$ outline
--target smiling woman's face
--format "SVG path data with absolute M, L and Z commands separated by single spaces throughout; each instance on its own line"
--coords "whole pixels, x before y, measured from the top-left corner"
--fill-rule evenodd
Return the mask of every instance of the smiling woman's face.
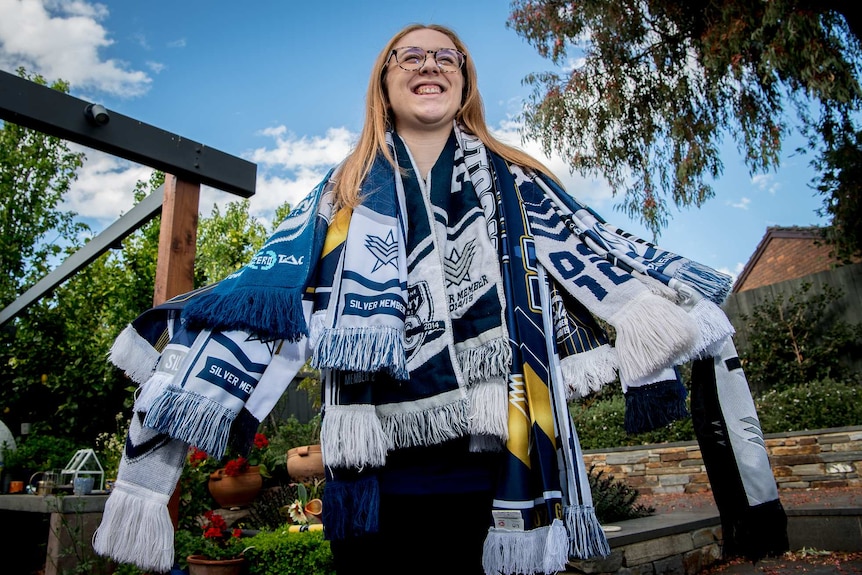
M 433 54 L 428 54 L 425 63 L 419 70 L 409 71 L 402 69 L 394 56 L 389 59 L 384 80 L 395 123 L 396 130 L 403 133 L 409 131 L 432 131 L 438 129 L 448 129 L 460 108 L 464 83 L 463 70 L 444 74 L 437 65 Z M 409 32 L 396 44 L 395 48 L 414 46 L 427 50 L 436 50 L 442 48 L 456 48 L 449 36 L 435 30 L 422 29 Z

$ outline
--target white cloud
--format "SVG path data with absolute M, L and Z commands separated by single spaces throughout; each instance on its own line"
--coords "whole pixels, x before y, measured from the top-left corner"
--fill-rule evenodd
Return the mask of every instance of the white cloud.
M 295 136 L 284 126 L 275 126 L 260 131 L 260 135 L 271 139 L 271 144 L 256 149 L 243 156 L 259 165 L 255 195 L 250 198 L 250 213 L 269 226 L 276 208 L 285 202 L 295 206 L 319 183 L 329 169 L 337 165 L 351 150 L 358 135 L 344 128 L 331 128 L 322 136 Z M 101 219 L 107 224 L 132 207 L 132 191 L 137 181 L 148 179 L 151 169 L 106 154 L 87 149 L 88 160 L 73 187 L 67 206 L 83 216 Z M 560 178 L 568 192 L 584 203 L 601 211 L 612 202 L 612 193 L 605 183 L 571 175 L 564 161 L 559 156 L 545 157 L 538 142 L 530 141 L 522 143 L 518 123 L 504 122 L 494 131 L 494 135 L 508 144 L 517 146 L 541 161 Z M 214 203 L 221 207 L 239 198 L 234 195 L 204 186 L 201 193 L 200 208 L 203 215 L 209 214 Z
M 100 4 L 78 0 L 0 0 L 0 68 L 11 70 L 23 65 L 29 72 L 40 74 L 49 80 L 63 79 L 78 89 L 91 89 L 121 96 L 136 96 L 146 92 L 152 79 L 144 72 L 130 69 L 126 63 L 113 59 L 104 60 L 99 54 L 99 50 L 113 44 L 101 22 L 108 14 L 107 8 Z
M 275 148 L 259 148 L 250 153 L 249 160 L 264 166 L 291 170 L 305 168 L 334 165 L 341 161 L 349 152 L 355 140 L 356 136 L 344 128 L 329 128 L 323 137 L 316 136 L 311 138 L 305 137 L 298 138 L 283 126 L 279 126 L 261 130 L 261 134 L 275 139 Z
M 737 202 L 729 202 L 728 206 L 729 205 L 734 208 L 745 210 L 748 210 L 751 201 L 748 197 L 743 197 Z
M 761 191 L 765 191 L 774 196 L 781 186 L 780 182 L 776 182 L 772 174 L 759 174 L 752 176 L 751 181 L 754 186 Z
M 183 48 L 185 47 L 187 43 L 185 38 L 181 38 L 167 43 L 167 47 L 172 48 Z
M 562 183 L 567 192 L 581 202 L 600 211 L 604 208 L 609 208 L 613 202 L 613 195 L 612 191 L 605 181 L 586 178 L 576 173 L 572 174 L 569 166 L 559 154 L 546 155 L 540 143 L 534 140 L 523 141 L 520 130 L 521 124 L 514 121 L 502 121 L 497 128 L 492 130 L 493 135 L 505 143 L 516 147 L 526 152 L 544 164 Z
M 153 169 L 99 151 L 70 144 L 70 148 L 76 151 L 83 151 L 87 157 L 82 168 L 78 170 L 78 179 L 72 183 L 71 188 L 65 199 L 63 207 L 89 219 L 95 219 L 107 226 L 132 208 L 134 203 L 133 192 L 136 183 L 140 180 L 148 181 Z

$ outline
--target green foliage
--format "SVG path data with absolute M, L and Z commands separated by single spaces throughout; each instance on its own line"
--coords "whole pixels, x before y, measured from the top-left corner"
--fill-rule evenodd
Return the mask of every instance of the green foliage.
M 595 471 L 595 467 L 591 465 L 588 478 L 596 515 L 600 523 L 605 524 L 613 522 L 649 516 L 655 513 L 655 509 L 638 503 L 639 491 L 622 482 L 615 479 L 613 475 L 605 475 L 604 470 Z
M 285 420 L 278 421 L 273 419 L 267 419 L 261 427 L 261 432 L 266 434 L 270 443 L 266 460 L 267 468 L 272 476 L 282 483 L 290 483 L 286 468 L 286 455 L 288 450 L 295 447 L 320 443 L 321 414 L 317 414 L 307 424 L 300 423 L 296 416 L 291 416 Z
M 584 176 L 602 175 L 616 191 L 625 194 L 620 205 L 631 217 L 638 217 L 655 236 L 667 225 L 670 205 L 699 207 L 715 194 L 710 182 L 722 173 L 721 145 L 723 136 L 731 135 L 751 172 L 765 172 L 778 167 L 782 143 L 795 119 L 785 108 L 788 104 L 801 118 L 811 149 L 830 141 L 837 126 L 852 133 L 862 94 L 859 84 L 860 43 L 856 30 L 850 30 L 840 10 L 853 10 L 849 5 L 808 3 L 803 10 L 795 0 L 707 2 L 599 0 L 569 4 L 551 0 L 515 0 L 508 24 L 559 68 L 555 71 L 530 75 L 525 80 L 535 88 L 524 115 L 527 136 L 541 140 L 546 151 L 555 150 Z
M 63 197 L 76 177 L 75 171 L 82 165 L 84 155 L 79 152 L 72 152 L 64 140 L 8 122 L 0 124 L 0 234 L 0 306 L 5 306 L 49 271 L 52 259 L 62 254 L 62 243 L 76 244 L 78 234 L 88 230 L 85 224 L 75 222 L 76 213 L 62 211 L 60 207 Z M 20 67 L 17 72 L 20 77 L 44 86 L 49 84 L 42 76 L 28 74 Z M 69 85 L 61 80 L 51 84 L 50 88 L 68 94 Z
M 814 162 L 820 173 L 816 188 L 823 198 L 823 205 L 817 215 L 829 217 L 832 225 L 825 229 L 826 239 L 833 247 L 835 256 L 847 262 L 862 255 L 862 131 L 847 129 L 836 135 L 834 141 Z
M 209 559 L 217 560 L 234 558 L 240 556 L 248 545 L 247 539 L 236 537 L 227 534 L 222 544 L 214 544 L 209 540 L 203 537 L 203 530 L 200 526 L 195 530 L 178 529 L 175 533 L 174 539 L 175 559 L 183 569 L 187 566 L 186 558 L 190 555 L 202 555 Z
M 242 539 L 248 548 L 245 552 L 248 566 L 248 575 L 334 575 L 335 571 L 329 543 L 323 537 L 323 533 L 319 531 L 291 533 L 286 528 L 270 531 L 262 531 L 253 537 Z
M 621 392 L 612 392 L 608 391 L 598 398 L 589 398 L 585 401 L 572 403 L 569 407 L 581 445 L 583 449 L 604 449 L 616 447 L 692 440 L 695 438 L 691 418 L 686 418 L 672 423 L 662 428 L 648 432 L 630 435 L 626 433 L 624 425 L 625 417 L 625 400 Z
M 755 403 L 763 432 L 771 433 L 810 430 L 849 426 L 862 425 L 862 388 L 857 384 L 825 379 L 787 388 L 770 390 L 756 398 Z
M 266 238 L 266 228 L 249 214 L 249 200 L 245 199 L 228 203 L 223 215 L 218 205 L 214 205 L 210 216 L 200 220 L 198 227 L 198 244 L 195 260 L 195 285 L 199 287 L 220 281 L 247 263 L 264 242 Z
M 849 370 L 842 360 L 857 354 L 862 340 L 862 325 L 851 326 L 843 320 L 832 304 L 841 297 L 841 291 L 826 284 L 819 293 L 811 293 L 811 283 L 802 283 L 798 291 L 788 296 L 779 294 L 754 307 L 751 315 L 741 315 L 748 338 L 748 345 L 740 356 L 750 386 L 757 392 L 772 388 L 784 389 L 827 378 L 842 380 L 849 378 Z
M 19 480 L 28 481 L 32 473 L 44 471 L 50 471 L 64 468 L 78 449 L 83 448 L 67 437 L 54 436 L 34 431 L 25 437 L 16 441 L 16 450 L 4 450 L 4 473 L 8 473 L 12 477 Z
M 189 452 L 179 480 L 179 501 L 178 528 L 195 532 L 200 531 L 200 518 L 207 511 L 218 507 L 211 495 L 208 488 L 209 475 L 221 466 L 219 460 L 207 457 L 206 453 L 192 447 Z

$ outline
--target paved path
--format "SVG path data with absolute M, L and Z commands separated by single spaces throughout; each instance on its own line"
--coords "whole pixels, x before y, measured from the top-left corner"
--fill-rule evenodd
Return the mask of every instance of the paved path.
M 739 559 L 717 564 L 699 575 L 862 575 L 862 552 L 851 553 L 804 549 L 793 551 L 781 557 L 765 559 L 755 564 Z M 785 509 L 802 509 L 862 507 L 862 487 L 838 487 L 830 488 L 803 490 L 783 490 L 778 494 Z M 715 509 L 714 500 L 708 492 L 700 494 L 673 494 L 651 495 L 642 494 L 637 501 L 642 504 L 654 507 L 658 513 L 672 513 L 676 511 L 699 511 Z

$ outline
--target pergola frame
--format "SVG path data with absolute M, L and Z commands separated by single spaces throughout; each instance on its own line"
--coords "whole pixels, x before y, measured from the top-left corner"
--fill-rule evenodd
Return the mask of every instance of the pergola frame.
M 195 248 L 201 183 L 244 197 L 255 194 L 256 164 L 103 108 L 108 117 L 97 121 L 90 112 L 94 104 L 6 72 L 0 71 L 0 120 L 7 121 L 151 167 L 166 173 L 166 181 L 160 192 L 151 194 L 9 305 L 0 311 L 0 327 L 161 212 L 162 217 L 154 292 L 154 306 L 193 289 Z

